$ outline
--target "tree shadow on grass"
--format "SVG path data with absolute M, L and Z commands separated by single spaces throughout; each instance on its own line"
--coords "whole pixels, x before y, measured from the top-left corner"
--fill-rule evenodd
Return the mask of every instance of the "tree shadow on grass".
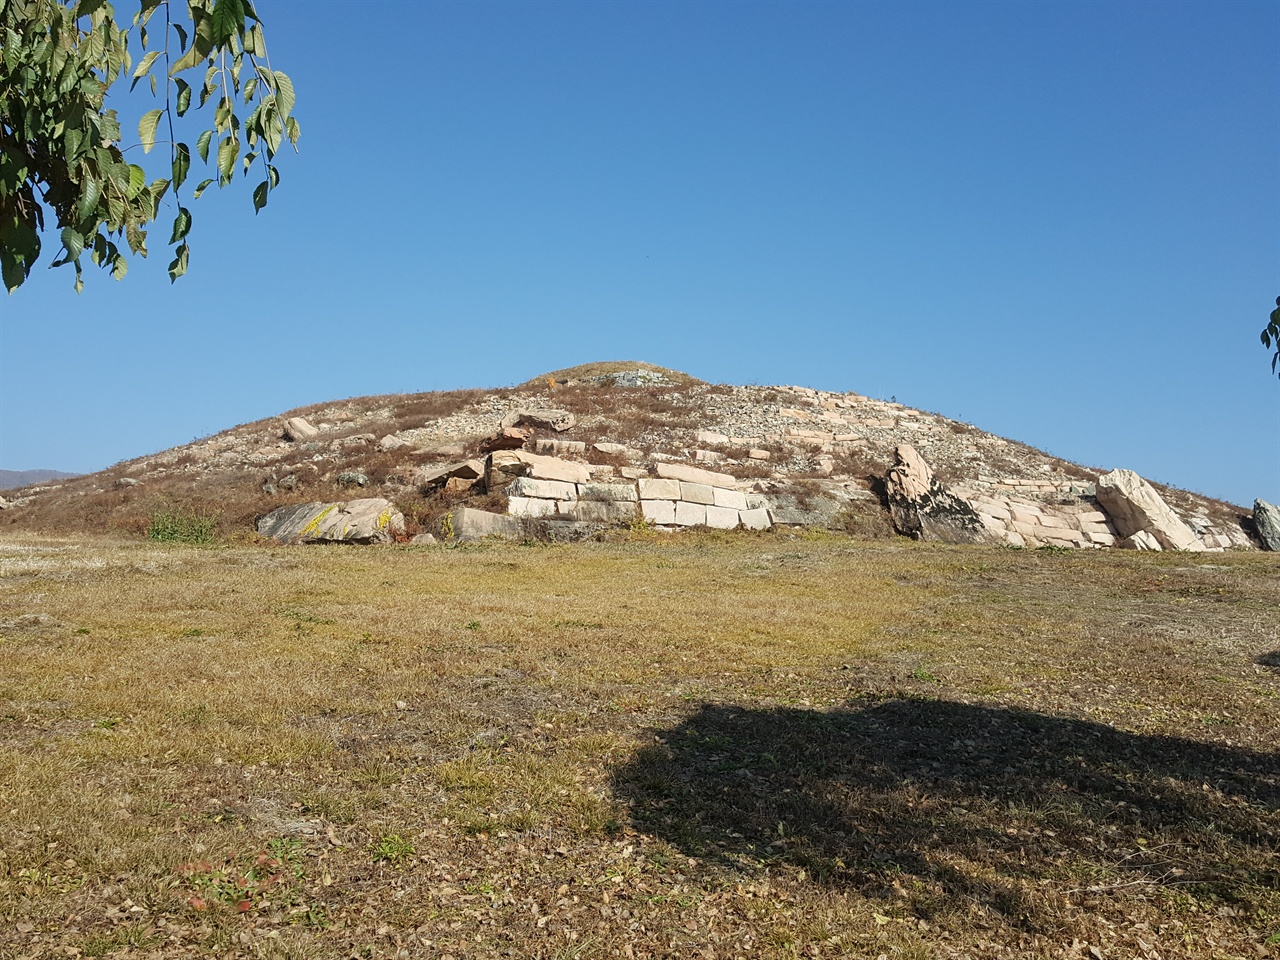
M 1280 668 L 1280 650 L 1265 653 L 1256 658 L 1256 661 L 1259 665 L 1274 668 Z
M 709 704 L 615 772 L 615 794 L 630 801 L 634 826 L 673 843 L 686 854 L 738 870 L 801 869 L 814 881 L 881 897 L 897 897 L 925 920 L 980 905 L 1026 931 L 1052 931 L 1073 911 L 1125 912 L 1139 899 L 1148 906 L 1177 901 L 1186 910 L 1246 919 L 1280 909 L 1280 756 L 1171 737 L 1139 735 L 1093 723 L 1014 709 L 915 699 L 895 699 L 833 712 L 783 708 L 763 711 Z

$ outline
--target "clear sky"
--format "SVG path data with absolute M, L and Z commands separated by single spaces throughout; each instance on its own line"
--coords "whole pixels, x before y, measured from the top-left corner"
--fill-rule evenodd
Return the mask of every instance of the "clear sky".
M 191 272 L 172 287 L 165 276 L 167 220 L 122 284 L 95 270 L 77 298 L 69 269 L 42 270 L 0 306 L 0 468 L 89 471 L 307 403 L 358 395 L 511 384 L 552 369 L 599 359 L 642 359 L 723 383 L 793 383 L 875 396 L 942 413 L 1091 466 L 1119 468 L 1248 506 L 1256 496 L 1280 503 L 1280 384 L 1257 337 L 1280 290 L 1280 3 L 939 3 L 352 3 L 258 0 L 274 65 L 295 80 L 302 153 L 283 157 L 281 188 L 255 219 L 248 181 L 194 201 Z M 123 98 L 119 109 L 133 118 L 152 104 Z

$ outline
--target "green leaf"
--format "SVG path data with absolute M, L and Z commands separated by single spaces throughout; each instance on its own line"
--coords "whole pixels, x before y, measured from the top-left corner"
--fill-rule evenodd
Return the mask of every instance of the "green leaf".
M 224 46 L 234 37 L 239 35 L 244 29 L 245 12 L 241 0 L 217 0 L 212 16 L 212 38 L 215 46 Z
M 145 171 L 141 166 L 135 165 L 129 165 L 128 169 L 129 177 L 127 195 L 130 200 L 135 198 L 145 185 L 145 179 L 146 175 Z
M 212 178 L 203 180 L 193 191 L 193 198 L 198 199 L 203 193 L 214 181 Z
M 180 207 L 173 223 L 172 235 L 168 243 L 173 244 L 182 240 L 189 234 L 192 220 L 189 210 L 184 207 Z
M 267 203 L 269 189 L 269 185 L 267 181 L 262 181 L 255 190 L 253 194 L 253 202 L 255 210 L 255 214 L 263 208 Z
M 198 136 L 196 147 L 199 154 L 203 162 L 207 162 L 208 158 L 210 144 L 214 131 L 210 130 L 205 130 Z
M 83 250 L 84 246 L 84 238 L 74 229 L 70 227 L 65 227 L 61 233 L 61 240 L 63 245 L 67 252 L 65 260 L 70 261 L 74 260 L 79 257 Z
M 177 249 L 175 258 L 169 265 L 168 272 L 172 282 L 184 275 L 187 269 L 189 257 L 189 249 L 187 243 L 183 242 Z
M 178 88 L 178 93 L 176 99 L 176 110 L 179 117 L 184 116 L 190 106 L 191 96 L 191 89 L 189 84 L 180 78 L 176 78 L 175 82 Z
M 117 281 L 122 280 L 127 273 L 128 269 L 128 263 L 123 254 L 117 254 L 112 263 L 112 276 Z
M 101 181 L 90 175 L 83 181 L 77 211 L 80 220 L 88 219 L 96 209 L 101 195 Z
M 184 143 L 179 143 L 175 145 L 174 157 L 172 163 L 172 184 L 175 190 L 179 189 L 187 177 L 191 160 L 189 147 Z
M 287 134 L 291 144 L 296 149 L 297 142 L 300 136 L 300 127 L 298 121 L 291 116 L 286 119 L 285 125 Z
M 133 73 L 133 82 L 130 87 L 130 91 L 136 86 L 138 81 L 148 73 L 153 63 L 160 55 L 163 51 L 155 50 L 148 53 L 143 57 L 138 66 Z
M 180 46 L 180 51 L 185 51 L 188 43 L 188 35 L 185 29 L 181 24 L 173 23 L 172 25 L 175 31 L 178 33 Z
M 217 162 L 221 182 L 225 183 L 230 182 L 239 148 L 239 142 L 231 137 L 227 137 L 219 144 Z
M 295 94 L 293 85 L 289 77 L 281 71 L 272 71 L 276 84 L 276 100 L 279 113 L 282 118 L 287 118 L 290 114 L 295 102 Z
M 162 112 L 159 108 L 146 112 L 139 122 L 139 137 L 145 153 L 150 151 L 155 145 L 156 129 Z

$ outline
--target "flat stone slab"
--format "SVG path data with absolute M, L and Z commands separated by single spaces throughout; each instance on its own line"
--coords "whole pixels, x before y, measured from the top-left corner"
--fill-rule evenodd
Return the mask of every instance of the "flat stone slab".
M 769 512 L 765 507 L 738 511 L 742 525 L 748 530 L 764 530 L 772 527 L 772 521 Z
M 404 533 L 404 516 L 390 501 L 380 498 L 363 498 L 344 502 L 324 503 L 310 503 L 280 508 L 260 518 L 255 526 L 259 534 L 281 543 L 310 543 L 333 542 L 363 544 L 390 542 L 397 536 Z
M 541 479 L 533 477 L 518 477 L 506 487 L 507 496 L 518 498 L 540 498 L 550 500 L 577 500 L 579 487 L 575 484 L 563 481 Z
M 560 432 L 570 429 L 576 422 L 576 417 L 568 411 L 553 409 L 517 409 L 507 414 L 500 422 L 500 428 L 514 428 L 522 426 L 549 429 Z
M 453 478 L 470 479 L 476 479 L 484 474 L 484 463 L 480 460 L 467 460 L 431 470 L 426 470 L 419 474 L 417 482 L 420 486 L 429 488 L 442 484 Z
M 691 483 L 698 483 L 715 487 L 736 488 L 737 479 L 730 475 L 702 469 L 681 464 L 659 462 L 656 466 L 656 471 L 660 477 L 679 480 Z

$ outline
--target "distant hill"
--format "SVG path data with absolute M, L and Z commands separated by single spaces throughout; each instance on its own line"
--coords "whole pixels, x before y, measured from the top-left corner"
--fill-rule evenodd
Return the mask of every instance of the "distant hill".
M 32 484 L 61 479 L 65 479 L 80 476 L 78 474 L 46 469 L 20 471 L 0 470 L 0 490 L 20 488 Z

